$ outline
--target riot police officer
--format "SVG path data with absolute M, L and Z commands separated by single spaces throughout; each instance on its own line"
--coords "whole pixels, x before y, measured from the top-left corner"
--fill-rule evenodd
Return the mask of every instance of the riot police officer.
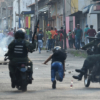
M 35 43 L 32 44 L 25 40 L 25 34 L 26 34 L 25 30 L 21 28 L 22 29 L 18 29 L 15 34 L 14 37 L 16 38 L 9 44 L 8 49 L 8 53 L 4 56 L 8 56 L 10 61 L 9 64 L 9 71 L 12 83 L 12 88 L 16 87 L 14 86 L 15 78 L 14 74 L 15 72 L 15 67 L 14 67 L 17 62 L 24 62 L 28 63 L 31 67 L 30 74 L 30 80 L 32 80 L 33 69 L 33 65 L 32 62 L 28 57 L 28 52 L 31 52 L 32 53 L 35 48 Z
M 100 61 L 100 32 L 98 32 L 97 37 L 96 39 L 85 46 L 83 47 L 84 49 L 88 47 L 94 46 L 94 50 L 89 52 L 91 52 L 91 55 L 87 57 L 85 61 L 84 62 L 83 67 L 80 69 L 76 69 L 75 71 L 79 73 L 81 73 L 77 76 L 73 76 L 74 79 L 82 80 L 83 75 L 87 72 L 87 68 L 88 70 L 89 68 L 94 66 L 94 64 L 97 64 L 95 63 Z

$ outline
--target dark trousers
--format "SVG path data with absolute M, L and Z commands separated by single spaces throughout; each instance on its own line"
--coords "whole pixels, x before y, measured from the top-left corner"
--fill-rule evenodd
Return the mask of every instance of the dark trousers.
M 72 48 L 72 40 L 69 40 L 69 48 Z
M 92 68 L 95 64 L 100 62 L 100 54 L 95 54 L 97 55 L 92 55 L 88 56 L 84 62 L 82 69 L 82 70 L 87 71 L 87 69 Z
M 51 43 L 52 47 L 50 48 L 54 48 L 55 44 L 55 39 L 51 39 Z
M 75 45 L 76 49 L 80 49 L 80 43 L 81 39 L 76 37 L 75 40 Z
M 72 39 L 72 47 L 75 46 L 75 39 Z
M 52 43 L 51 39 L 48 39 L 48 50 L 51 50 L 51 43 Z

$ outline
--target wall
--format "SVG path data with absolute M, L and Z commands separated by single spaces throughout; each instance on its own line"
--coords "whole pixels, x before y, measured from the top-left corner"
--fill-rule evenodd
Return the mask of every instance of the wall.
M 71 3 L 71 0 L 65 0 L 65 10 L 66 16 L 69 16 L 71 13 L 71 5 L 70 7 Z
M 81 1 L 79 0 L 71 0 L 71 13 L 74 13 L 78 11 L 78 1 Z M 83 0 L 83 1 L 84 1 L 85 0 Z

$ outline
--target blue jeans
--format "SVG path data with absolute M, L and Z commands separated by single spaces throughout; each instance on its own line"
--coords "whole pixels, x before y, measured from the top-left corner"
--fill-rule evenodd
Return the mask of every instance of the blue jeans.
M 42 40 L 38 40 L 38 49 L 40 54 L 41 52 L 41 48 L 43 47 L 43 43 Z
M 80 43 L 81 39 L 76 37 L 75 38 L 75 45 L 76 49 L 80 49 Z
M 48 39 L 48 50 L 51 50 L 51 39 Z
M 51 81 L 53 82 L 55 80 L 56 74 L 57 72 L 59 76 L 59 80 L 58 81 L 62 82 L 63 80 L 64 72 L 62 63 L 58 62 L 55 62 L 51 64 Z
M 52 48 L 54 48 L 55 44 L 55 39 L 51 39 L 52 44 L 51 42 Z

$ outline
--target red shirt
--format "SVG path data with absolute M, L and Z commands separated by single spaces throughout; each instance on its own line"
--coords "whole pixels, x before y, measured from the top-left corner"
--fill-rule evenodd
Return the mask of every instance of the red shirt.
M 63 38 L 63 34 L 61 32 L 60 36 L 60 40 L 61 42 Z
M 13 36 L 13 32 L 9 32 L 8 35 Z
M 96 33 L 95 29 L 89 29 L 86 34 L 87 34 L 91 37 L 95 37 Z
M 52 30 L 50 31 L 52 35 L 52 39 L 54 39 L 54 36 L 58 34 L 53 30 Z

